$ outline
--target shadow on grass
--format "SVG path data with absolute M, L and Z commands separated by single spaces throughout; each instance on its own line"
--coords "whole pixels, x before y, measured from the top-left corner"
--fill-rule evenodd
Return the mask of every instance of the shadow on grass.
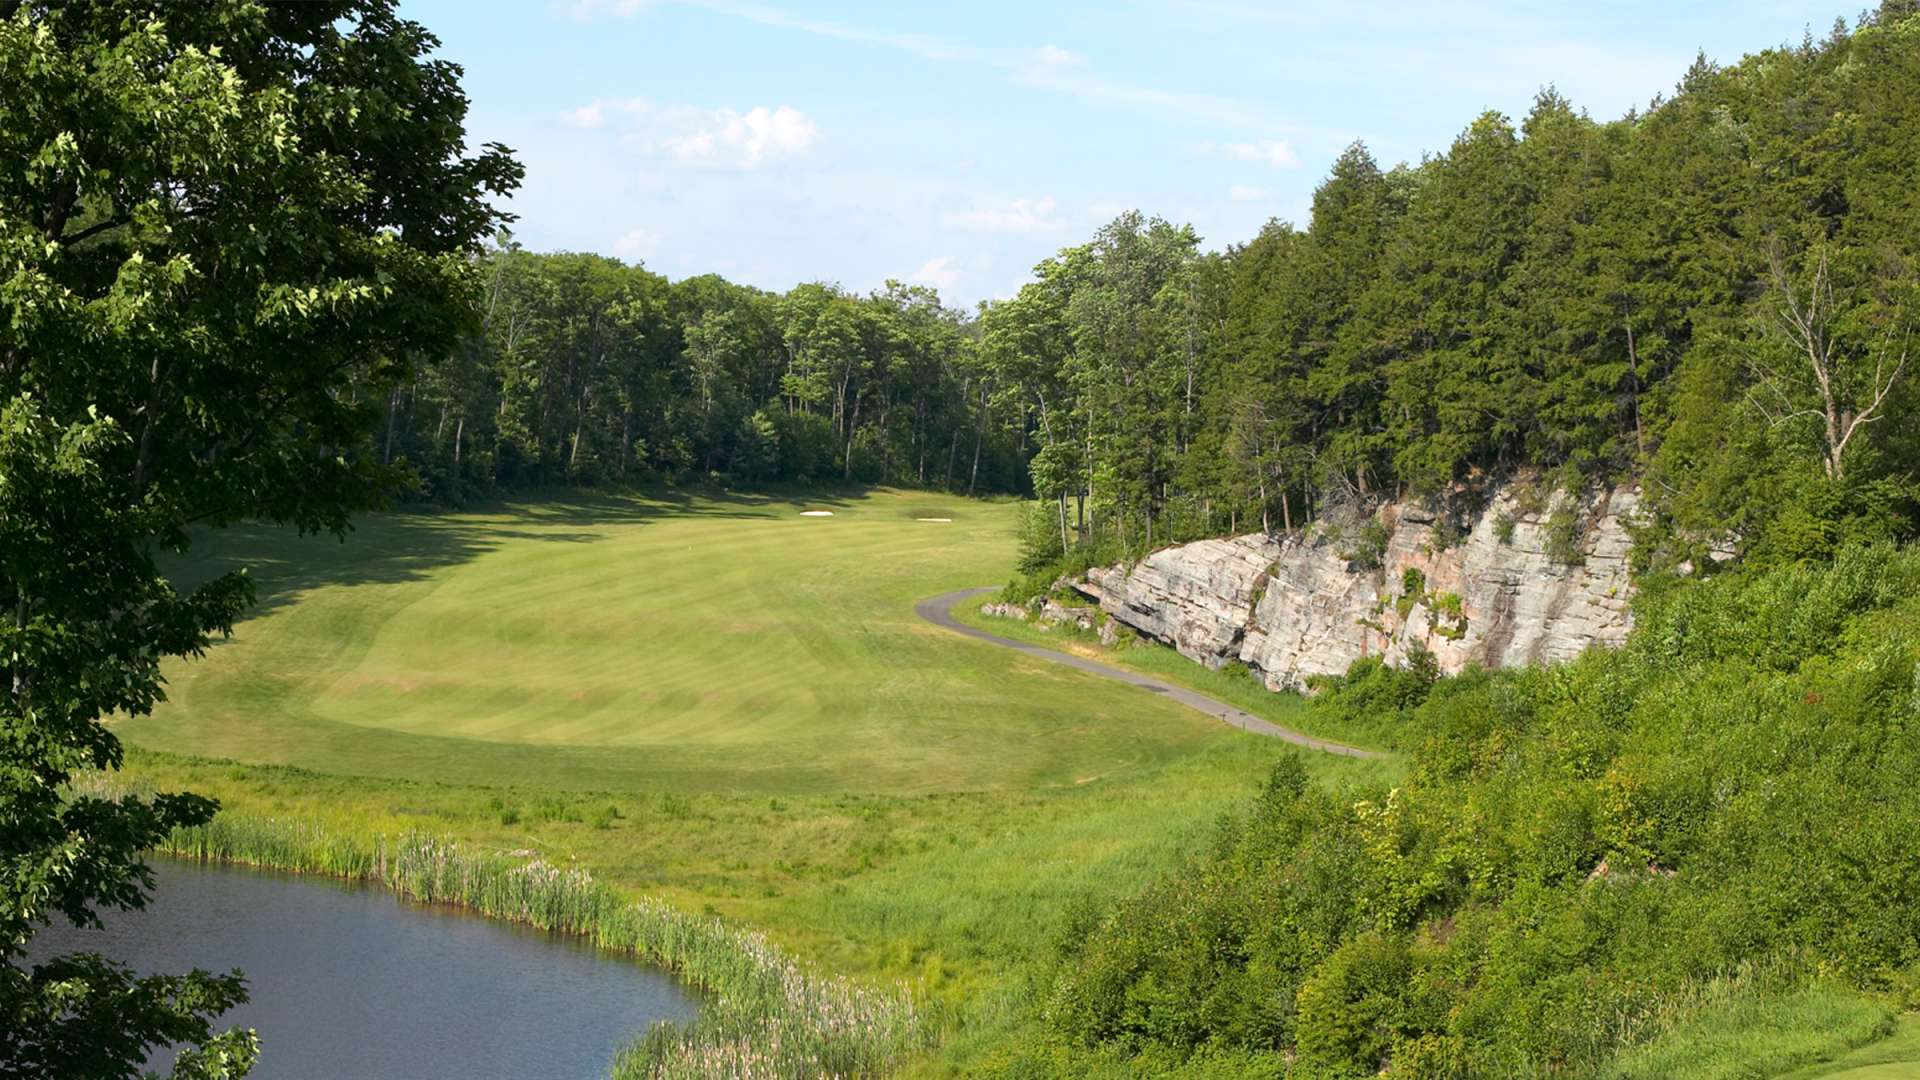
M 610 528 L 628 528 L 668 518 L 766 519 L 778 516 L 776 508 L 803 503 L 808 507 L 843 508 L 868 495 L 867 489 L 727 491 L 699 488 L 663 488 L 626 491 L 557 490 L 469 504 L 457 510 L 414 506 L 362 517 L 344 537 L 323 534 L 302 536 L 293 528 L 255 521 L 196 534 L 189 554 L 164 560 L 164 571 L 182 593 L 224 573 L 244 569 L 255 582 L 256 601 L 243 618 L 256 618 L 291 603 L 310 590 L 329 586 L 390 585 L 422 580 L 447 567 L 471 561 L 511 541 L 578 544 L 601 540 Z

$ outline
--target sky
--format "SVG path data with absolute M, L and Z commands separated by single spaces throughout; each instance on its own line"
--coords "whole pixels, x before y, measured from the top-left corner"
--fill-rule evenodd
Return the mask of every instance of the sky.
M 956 307 L 1012 295 L 1037 262 L 1131 208 L 1194 226 L 1212 250 L 1248 240 L 1272 217 L 1306 225 L 1313 191 L 1345 146 L 1363 140 L 1384 166 L 1444 150 L 1475 116 L 1492 108 L 1518 120 L 1548 84 L 1599 119 L 1613 119 L 1671 89 L 1699 51 L 1720 62 L 1825 31 L 1845 9 L 1816 6 L 1833 0 L 1289 3 L 1272 0 L 1116 0 L 1106 3 L 982 0 L 964 4 L 703 0 L 402 0 L 401 10 L 442 38 L 441 56 L 464 66 L 471 142 L 504 142 L 527 167 L 525 186 L 508 203 L 519 242 L 534 250 L 594 251 L 642 264 L 675 280 L 707 272 L 772 290 L 825 280 L 862 293 L 894 280 L 935 286 Z

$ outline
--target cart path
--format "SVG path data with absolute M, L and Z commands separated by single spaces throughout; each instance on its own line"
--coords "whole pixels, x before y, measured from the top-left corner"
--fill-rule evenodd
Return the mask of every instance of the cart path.
M 919 601 L 915 608 L 917 614 L 933 624 L 964 635 L 1162 695 L 1242 730 L 1275 738 L 1313 750 L 1359 758 L 1381 758 L 1380 753 L 1317 738 L 1272 723 L 1212 697 L 1141 674 L 1044 647 L 1001 636 L 957 622 L 951 609 L 961 602 L 997 591 L 993 586 L 954 591 Z

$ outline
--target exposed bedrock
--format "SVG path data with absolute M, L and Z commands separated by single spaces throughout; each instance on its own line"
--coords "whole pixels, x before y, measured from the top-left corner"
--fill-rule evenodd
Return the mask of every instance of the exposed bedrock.
M 1386 504 L 1372 516 L 1279 537 L 1258 534 L 1192 543 L 1154 552 L 1135 565 L 1093 569 L 1078 587 L 1113 618 L 1213 668 L 1237 659 L 1255 669 L 1272 689 L 1301 687 L 1310 675 L 1343 673 L 1356 658 L 1378 655 L 1395 664 L 1423 646 L 1449 674 L 1475 662 L 1487 668 L 1568 659 L 1594 644 L 1617 645 L 1631 628 L 1627 525 L 1639 503 L 1636 488 L 1618 488 L 1578 497 L 1528 498 L 1524 487 L 1498 488 L 1478 510 L 1406 502 Z

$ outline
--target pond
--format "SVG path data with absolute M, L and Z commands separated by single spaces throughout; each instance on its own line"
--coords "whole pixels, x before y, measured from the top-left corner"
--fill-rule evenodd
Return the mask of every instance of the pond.
M 253 1076 L 267 1080 L 362 1078 L 604 1077 L 617 1050 L 658 1021 L 692 1019 L 696 999 L 663 973 L 572 939 L 401 900 L 387 891 L 324 880 L 154 859 L 159 890 L 144 912 L 107 913 L 104 931 L 78 931 L 61 923 L 36 936 L 31 953 L 38 958 L 78 949 L 96 951 L 145 973 L 242 969 L 252 998 L 216 1025 L 254 1027 L 264 1050 Z

